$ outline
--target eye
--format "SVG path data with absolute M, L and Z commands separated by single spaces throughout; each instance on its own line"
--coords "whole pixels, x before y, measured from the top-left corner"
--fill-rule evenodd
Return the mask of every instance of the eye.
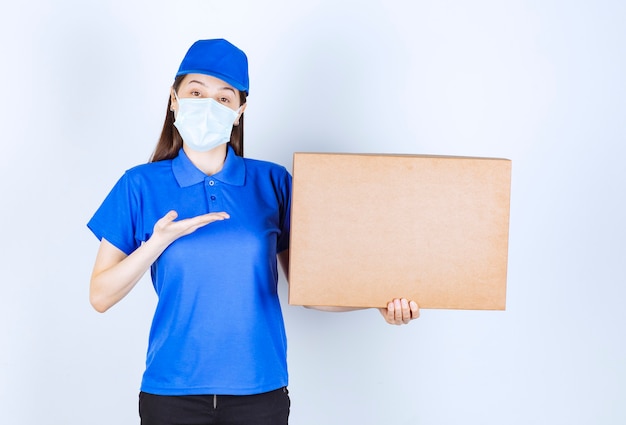
M 201 97 L 202 95 L 202 93 L 200 91 L 194 90 L 192 91 L 190 92 L 192 93 L 190 93 L 192 97 Z
M 221 97 L 217 100 L 219 100 L 219 102 L 227 104 L 228 103 L 230 103 L 230 99 L 226 97 Z

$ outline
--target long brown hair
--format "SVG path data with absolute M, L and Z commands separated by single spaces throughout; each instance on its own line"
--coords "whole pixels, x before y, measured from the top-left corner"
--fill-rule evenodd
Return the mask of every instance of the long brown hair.
M 171 96 L 168 100 L 165 119 L 159 140 L 149 162 L 155 162 L 163 160 L 175 158 L 182 146 L 182 138 L 174 125 L 174 113 L 171 109 Z M 239 124 L 233 127 L 229 143 L 236 155 L 244 157 L 244 114 L 242 113 L 239 119 Z M 176 76 L 173 86 L 174 90 L 177 91 L 185 75 Z M 243 105 L 246 101 L 246 93 L 243 91 L 239 91 L 240 95 L 240 104 Z

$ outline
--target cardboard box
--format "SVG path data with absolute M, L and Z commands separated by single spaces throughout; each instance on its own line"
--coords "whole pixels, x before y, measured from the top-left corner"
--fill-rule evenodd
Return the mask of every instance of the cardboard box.
M 417 301 L 421 308 L 505 310 L 508 248 L 511 161 L 506 159 L 412 155 L 294 153 L 292 223 L 290 247 L 289 303 L 296 305 L 383 307 L 393 298 L 403 297 Z

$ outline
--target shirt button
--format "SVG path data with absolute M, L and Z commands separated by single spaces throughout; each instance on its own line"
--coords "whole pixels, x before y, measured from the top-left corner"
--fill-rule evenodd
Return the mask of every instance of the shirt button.
M 209 180 L 209 185 L 212 186 L 214 186 L 215 183 L 212 179 L 210 182 Z
M 215 196 L 211 196 L 210 199 L 214 201 L 216 200 L 216 197 Z

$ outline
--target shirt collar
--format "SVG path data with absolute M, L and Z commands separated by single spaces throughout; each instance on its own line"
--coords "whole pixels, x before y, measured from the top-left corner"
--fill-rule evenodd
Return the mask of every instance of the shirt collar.
M 212 176 L 208 176 L 196 167 L 187 156 L 181 147 L 178 156 L 172 160 L 172 169 L 175 177 L 178 183 L 181 187 L 185 187 L 204 182 L 208 177 L 230 185 L 240 186 L 244 184 L 245 180 L 245 163 L 242 157 L 236 155 L 230 145 L 228 145 L 226 158 L 222 170 Z

